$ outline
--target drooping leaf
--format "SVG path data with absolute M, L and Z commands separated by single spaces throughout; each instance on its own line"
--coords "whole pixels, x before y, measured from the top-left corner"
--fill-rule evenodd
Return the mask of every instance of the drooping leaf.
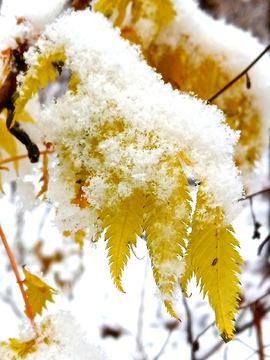
M 26 294 L 29 300 L 30 305 L 34 318 L 37 314 L 42 315 L 42 310 L 47 309 L 46 305 L 46 301 L 54 303 L 52 296 L 57 294 L 57 291 L 45 283 L 36 276 L 30 273 L 23 267 L 23 271 L 26 278 L 23 280 L 23 284 L 27 287 Z M 28 317 L 27 310 L 25 311 L 25 312 Z
M 62 68 L 65 62 L 66 58 L 64 48 L 60 48 L 52 53 L 46 53 L 39 56 L 38 60 L 38 64 L 31 67 L 31 70 L 29 70 L 21 87 L 19 91 L 19 96 L 15 103 L 15 108 L 13 121 L 11 125 L 12 126 L 14 125 L 15 121 L 19 120 L 19 116 L 23 111 L 27 103 L 38 91 L 40 86 L 44 89 L 50 79 L 53 83 L 56 77 L 56 71 Z
M 133 194 L 122 201 L 119 206 L 116 206 L 106 210 L 103 216 L 103 228 L 106 229 L 105 238 L 107 242 L 106 248 L 108 251 L 109 262 L 111 275 L 115 285 L 119 291 L 124 292 L 121 283 L 122 272 L 130 255 L 130 247 L 136 247 L 136 236 L 141 236 L 143 223 L 143 208 L 145 204 L 145 197 L 140 190 L 135 189 Z
M 240 245 L 235 238 L 233 228 L 230 226 L 223 225 L 223 214 L 220 208 L 210 207 L 208 194 L 203 193 L 201 184 L 197 197 L 197 203 L 192 224 L 192 231 L 187 249 L 186 262 L 186 269 L 184 274 L 181 279 L 181 284 L 186 297 L 187 295 L 187 283 L 191 278 L 194 273 L 204 297 L 208 295 L 209 302 L 215 312 L 217 326 L 224 341 L 228 341 L 233 339 L 234 326 L 233 323 L 237 305 L 238 294 L 240 291 L 237 273 L 240 273 L 239 264 L 244 264 L 236 249 Z
M 187 188 L 188 184 L 183 172 L 181 170 L 178 175 L 178 187 L 172 193 L 168 201 L 164 202 L 160 200 L 154 195 L 150 194 L 146 200 L 145 212 L 146 220 L 144 224 L 145 233 L 155 280 L 167 310 L 172 317 L 178 319 L 172 307 L 172 302 L 174 299 L 173 283 L 174 285 L 176 278 L 180 276 L 183 269 L 183 263 L 180 262 L 180 259 L 183 255 L 183 249 L 185 249 L 185 243 L 184 239 L 187 238 L 187 227 L 189 223 L 189 218 L 191 211 L 191 207 L 189 203 L 191 200 Z M 178 160 L 170 163 L 170 167 L 180 169 L 180 164 Z M 166 176 L 175 176 L 174 172 Z

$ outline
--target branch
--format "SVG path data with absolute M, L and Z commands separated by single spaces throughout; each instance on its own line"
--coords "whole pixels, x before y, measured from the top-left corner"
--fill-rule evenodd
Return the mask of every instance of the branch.
M 221 339 L 213 348 L 202 357 L 197 360 L 206 360 L 214 354 L 224 343 Z
M 259 301 L 265 297 L 269 295 L 270 295 L 270 289 L 268 289 L 268 291 L 266 293 L 255 300 L 254 301 L 247 304 L 238 308 L 238 310 L 242 310 L 247 308 L 251 306 L 256 304 Z
M 28 154 L 24 155 L 21 155 L 9 158 L 2 161 L 0 161 L 0 166 L 2 166 L 4 164 L 15 161 L 23 159 L 28 158 Z M 40 155 L 45 154 L 49 154 L 54 152 L 54 150 L 44 150 L 46 151 L 42 151 L 41 150 Z
M 261 324 L 264 314 L 264 310 L 262 304 L 258 301 L 252 306 L 252 311 L 254 319 L 253 321 L 256 329 L 257 338 L 258 346 L 258 351 L 259 359 L 261 360 L 265 360 L 264 350 L 263 341 L 262 328 L 262 324 Z
M 187 328 L 188 342 L 191 346 L 191 360 L 196 360 L 195 353 L 198 349 L 198 343 L 195 343 L 193 340 L 192 323 L 192 319 L 190 311 L 186 298 L 183 293 L 183 303 L 186 311 L 187 319 Z
M 76 11 L 81 10 L 85 10 L 89 5 L 91 1 L 92 0 L 74 0 L 71 5 L 71 7 L 75 9 Z
M 28 315 L 31 322 L 32 327 L 37 337 L 38 337 L 38 333 L 33 314 L 30 305 L 29 301 L 24 288 L 23 285 L 17 266 L 10 249 L 3 231 L 1 225 L 0 226 L 0 236 L 10 261 L 13 270 L 15 275 L 22 294 L 26 309 Z
M 260 191 L 249 195 L 240 199 L 237 200 L 239 201 L 243 201 L 254 197 L 258 195 L 262 194 L 266 192 L 270 192 L 270 188 L 265 188 L 267 189 L 264 189 Z
M 265 244 L 269 241 L 270 241 L 270 233 L 260 245 L 258 248 L 257 256 L 258 254 L 258 256 L 260 255 L 263 248 Z
M 270 45 L 268 45 L 260 55 L 244 70 L 231 81 L 214 95 L 206 102 L 209 104 L 215 100 L 216 98 L 230 87 L 238 80 L 250 70 L 265 53 L 270 49 Z

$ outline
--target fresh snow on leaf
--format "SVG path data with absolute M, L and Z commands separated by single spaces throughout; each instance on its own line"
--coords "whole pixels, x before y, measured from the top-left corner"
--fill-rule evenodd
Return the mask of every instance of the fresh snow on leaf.
M 86 236 L 96 242 L 104 228 L 112 277 L 118 289 L 122 290 L 121 275 L 131 251 L 136 245 L 136 236 L 145 231 L 155 279 L 168 311 L 173 317 L 178 318 L 172 307 L 174 296 L 173 284 L 184 268 L 182 260 L 191 210 L 189 192 L 186 176 L 191 174 L 205 184 L 201 189 L 207 207 L 214 210 L 200 218 L 202 228 L 214 220 L 215 209 L 221 209 L 220 225 L 226 228 L 242 208 L 237 201 L 242 195 L 242 184 L 232 158 L 233 148 L 240 136 L 226 125 L 224 115 L 214 106 L 210 106 L 198 99 L 172 89 L 170 84 L 165 85 L 158 74 L 143 61 L 139 49 L 119 37 L 119 32 L 102 15 L 87 11 L 81 12 L 69 12 L 46 29 L 44 34 L 37 43 L 37 47 L 30 49 L 25 57 L 30 67 L 25 77 L 21 77 L 20 96 L 16 103 L 16 113 L 20 113 L 33 89 L 37 89 L 36 81 L 46 84 L 49 78 L 47 67 L 52 68 L 54 58 L 63 59 L 61 64 L 72 71 L 77 80 L 74 88 L 74 77 L 66 94 L 54 101 L 40 113 L 38 123 L 46 141 L 52 142 L 58 155 L 58 166 L 52 171 L 53 179 L 46 194 L 51 202 L 58 202 L 57 218 L 60 230 L 74 234 L 83 230 Z M 139 199 L 141 195 L 146 198 L 146 207 Z M 224 262 L 232 260 L 228 251 L 228 259 L 224 258 Z M 181 160 L 185 167 L 181 168 Z
M 61 312 L 57 314 L 44 317 L 38 326 L 39 330 L 39 337 L 35 338 L 30 324 L 26 325 L 21 329 L 18 339 L 9 339 L 9 342 L 4 342 L 0 343 L 0 358 L 4 360 L 18 360 L 22 359 L 29 360 L 50 360 L 54 359 L 61 360 L 106 360 L 107 358 L 103 352 L 98 346 L 88 343 L 85 338 L 85 334 L 81 333 L 79 327 L 76 323 L 74 318 L 68 313 Z

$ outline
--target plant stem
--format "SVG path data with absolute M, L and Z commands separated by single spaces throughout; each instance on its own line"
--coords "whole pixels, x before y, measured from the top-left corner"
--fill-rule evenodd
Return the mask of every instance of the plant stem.
M 37 337 L 39 335 L 38 332 L 34 319 L 34 318 L 30 305 L 29 301 L 24 288 L 23 285 L 17 266 L 10 249 L 7 242 L 5 235 L 0 224 L 0 235 L 11 264 L 13 270 L 15 275 L 22 294 L 26 309 L 29 318 L 31 322 L 32 327 Z
M 26 155 L 22 155 L 9 158 L 2 161 L 0 161 L 0 166 L 7 163 L 14 161 L 20 160 L 23 159 L 28 158 L 28 154 L 24 154 Z M 53 153 L 54 151 L 55 150 L 51 151 L 45 150 L 46 151 L 41 151 L 40 154 L 44 154 Z
M 231 86 L 244 75 L 247 74 L 247 73 L 257 62 L 269 49 L 270 51 L 270 45 L 268 45 L 261 54 L 259 54 L 257 58 L 244 70 L 232 80 L 225 86 L 209 99 L 207 102 L 209 104 L 216 99 L 219 95 L 225 91 Z

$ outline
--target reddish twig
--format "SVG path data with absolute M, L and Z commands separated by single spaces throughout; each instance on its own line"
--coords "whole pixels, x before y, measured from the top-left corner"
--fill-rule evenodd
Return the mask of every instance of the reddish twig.
M 263 341 L 262 334 L 262 327 L 261 322 L 263 318 L 264 314 L 264 310 L 262 304 L 259 302 L 261 301 L 257 301 L 252 307 L 254 325 L 256 329 L 257 338 L 258 346 L 258 351 L 259 359 L 261 360 L 265 360 L 264 351 Z
M 22 294 L 26 309 L 29 318 L 31 322 L 32 327 L 37 337 L 38 336 L 39 336 L 37 328 L 35 323 L 33 314 L 30 305 L 29 301 L 24 288 L 23 285 L 17 266 L 10 249 L 3 231 L 1 225 L 0 226 L 0 236 L 10 261 L 13 270 L 15 275 Z
M 257 62 L 265 53 L 269 51 L 270 47 L 270 45 L 268 45 L 260 55 L 245 69 L 238 75 L 225 86 L 209 99 L 207 102 L 209 104 L 216 99 L 216 98 L 230 87 L 243 76 L 247 74 L 247 73 Z
M 7 163 L 23 159 L 28 158 L 28 154 L 24 154 L 26 155 L 22 155 L 9 158 L 4 160 L 0 162 L 0 166 Z M 45 154 L 49 154 L 54 152 L 54 150 L 48 151 L 50 150 L 44 150 L 46 151 L 42 151 L 41 150 L 40 155 Z

